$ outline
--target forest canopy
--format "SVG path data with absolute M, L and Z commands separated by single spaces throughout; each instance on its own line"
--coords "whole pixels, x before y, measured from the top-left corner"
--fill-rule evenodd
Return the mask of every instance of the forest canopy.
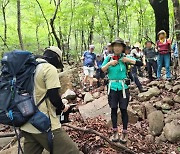
M 58 7 L 56 17 L 54 21 L 54 25 L 55 31 L 60 40 L 60 44 L 63 51 L 73 54 L 79 54 L 86 50 L 89 44 L 95 44 L 96 48 L 96 52 L 100 53 L 105 45 L 117 37 L 120 37 L 126 40 L 130 40 L 132 44 L 138 41 L 142 43 L 149 39 L 155 42 L 155 21 L 154 12 L 148 0 L 62 0 Z M 52 0 L 30 0 L 32 1 L 20 0 L 20 13 L 21 31 L 24 49 L 36 53 L 41 52 L 42 49 L 50 45 L 58 45 L 52 31 L 50 24 L 50 19 L 52 19 L 55 12 L 58 1 Z M 0 11 L 0 50 L 4 52 L 16 49 L 20 49 L 17 27 L 17 0 L 1 0 L 0 3 L 1 8 Z M 173 37 L 174 33 L 174 23 L 173 6 L 171 1 L 169 1 L 169 5 L 170 37 Z

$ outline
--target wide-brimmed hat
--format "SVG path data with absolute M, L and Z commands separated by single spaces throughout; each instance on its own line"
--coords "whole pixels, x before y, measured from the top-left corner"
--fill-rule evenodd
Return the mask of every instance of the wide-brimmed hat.
M 123 39 L 119 38 L 116 38 L 118 39 L 114 39 L 116 40 L 112 42 L 111 45 L 114 46 L 115 44 L 119 44 L 123 45 L 124 49 L 126 46 L 126 44 L 125 44 Z
M 54 46 L 48 46 L 50 47 L 46 47 L 45 50 L 46 52 L 46 50 L 50 50 L 55 53 L 60 57 L 61 60 L 62 58 L 62 52 L 58 47 Z
M 166 37 L 166 32 L 164 30 L 160 30 L 162 31 L 159 31 L 157 35 L 159 36 L 160 34 L 164 34 Z

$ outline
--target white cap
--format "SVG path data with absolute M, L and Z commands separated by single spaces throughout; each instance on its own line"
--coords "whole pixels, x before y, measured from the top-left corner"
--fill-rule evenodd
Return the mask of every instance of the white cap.
M 108 43 L 107 45 L 108 47 L 111 46 L 111 43 Z
M 140 43 L 138 42 L 136 42 L 134 46 L 136 48 L 140 48 Z
M 95 46 L 93 45 L 89 45 L 90 50 L 91 49 L 95 49 Z
M 57 53 L 59 57 L 62 58 L 62 52 L 58 47 L 52 46 L 48 46 L 50 47 L 45 48 L 45 50 L 50 50 L 56 53 L 56 55 Z

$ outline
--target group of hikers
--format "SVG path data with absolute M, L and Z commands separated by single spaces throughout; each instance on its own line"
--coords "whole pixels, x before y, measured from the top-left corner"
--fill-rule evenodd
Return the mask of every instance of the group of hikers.
M 153 41 L 146 41 L 144 50 L 140 48 L 140 43 L 136 43 L 132 48 L 129 41 L 124 41 L 123 39 L 119 38 L 112 42 L 113 43 L 108 43 L 106 49 L 102 52 L 104 53 L 96 55 L 94 52 L 95 46 L 90 44 L 88 51 L 85 51 L 82 58 L 83 62 L 83 68 L 85 76 L 84 81 L 84 90 L 88 91 L 93 89 L 93 78 L 95 73 L 94 71 L 96 68 L 96 77 L 98 81 L 98 86 L 100 86 L 100 79 L 107 77 L 108 81 L 107 91 L 108 97 L 108 102 L 111 109 L 111 116 L 113 131 L 112 141 L 116 142 L 127 143 L 127 136 L 128 116 L 127 109 L 129 101 L 130 95 L 128 88 L 132 80 L 136 85 L 140 92 L 145 92 L 149 89 L 143 87 L 139 80 L 138 76 L 142 77 L 146 77 L 144 74 L 144 70 L 142 70 L 142 66 L 145 69 L 148 75 L 149 82 L 156 80 L 162 80 L 162 67 L 164 66 L 166 70 L 166 81 L 172 81 L 173 77 L 177 77 L 178 67 L 178 47 L 176 41 L 172 46 L 170 39 L 167 39 L 166 32 L 162 29 L 158 34 L 158 40 L 153 48 Z M 118 108 L 120 108 L 123 127 L 122 132 L 120 137 L 119 134 L 117 124 L 117 114 Z M 174 74 L 172 74 L 170 68 L 172 60 L 173 56 L 173 66 Z M 90 87 L 86 86 L 89 78 L 90 83 Z
M 22 121 L 22 115 L 28 116 L 26 112 L 34 108 L 27 108 L 28 101 L 32 102 L 33 98 L 36 105 L 35 115 L 33 115 L 22 125 L 18 124 L 25 139 L 24 142 L 24 154 L 41 154 L 45 148 L 47 150 L 52 154 L 79 154 L 80 152 L 77 147 L 77 146 L 61 127 L 59 116 L 68 111 L 70 107 L 69 105 L 63 103 L 60 94 L 59 96 L 60 84 L 59 77 L 57 69 L 63 69 L 62 58 L 62 51 L 57 47 L 51 46 L 44 49 L 43 56 L 36 57 L 34 61 L 33 55 L 29 52 L 15 51 L 5 54 L 2 60 L 2 74 L 0 80 L 0 123 L 6 124 L 10 121 L 15 128 L 15 121 Z M 137 76 L 143 76 L 142 66 L 146 66 L 150 82 L 151 81 L 157 78 L 157 80 L 161 80 L 161 71 L 164 62 L 166 70 L 166 80 L 171 80 L 170 62 L 171 42 L 166 37 L 166 32 L 162 30 L 158 34 L 159 39 L 156 44 L 155 48 L 152 47 L 152 42 L 148 40 L 145 44 L 146 47 L 141 51 L 139 42 L 132 47 L 130 46 L 130 42 L 119 38 L 108 44 L 106 49 L 103 53 L 103 58 L 101 54 L 96 55 L 94 52 L 95 46 L 90 44 L 89 50 L 84 53 L 82 58 L 83 62 L 83 68 L 85 76 L 84 81 L 84 90 L 93 90 L 93 83 L 94 71 L 96 68 L 96 76 L 98 80 L 98 87 L 101 83 L 99 80 L 107 77 L 108 83 L 107 88 L 108 98 L 108 102 L 111 109 L 111 115 L 113 131 L 112 141 L 115 142 L 127 143 L 128 114 L 127 111 L 130 95 L 128 87 L 130 84 L 130 80 L 135 82 L 140 92 L 144 92 L 148 90 L 143 87 Z M 118 108 L 120 108 L 123 127 L 121 135 L 120 137 L 117 124 L 117 114 Z M 178 65 L 178 49 L 176 43 L 172 48 L 174 52 L 174 68 L 177 69 Z M 27 85 L 30 85 L 33 80 L 33 90 L 28 90 Z M 10 108 L 6 104 L 2 104 L 4 98 L 9 104 Z M 21 100 L 20 98 L 30 96 L 34 96 Z M 42 128 L 49 124 L 48 129 Z M 90 81 L 90 85 L 88 89 L 88 79 Z M 20 114 L 15 114 L 20 113 L 21 109 L 25 109 Z M 11 82 L 6 78 L 11 79 Z M 16 105 L 11 103 L 17 103 Z M 15 112 L 13 111 L 15 107 Z

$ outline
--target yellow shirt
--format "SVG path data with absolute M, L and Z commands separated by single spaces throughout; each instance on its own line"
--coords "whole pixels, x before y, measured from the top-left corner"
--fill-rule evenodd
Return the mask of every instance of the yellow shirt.
M 48 89 L 59 88 L 60 88 L 60 84 L 59 77 L 57 70 L 54 66 L 48 63 L 42 63 L 37 66 L 35 75 L 35 79 L 34 98 L 36 104 L 37 104 L 43 99 L 46 94 Z M 55 107 L 51 104 L 50 100 L 48 98 L 39 106 L 39 110 L 44 113 L 49 117 L 50 117 L 51 123 L 51 129 L 54 130 L 61 128 L 61 125 L 58 116 L 56 115 L 56 111 Z M 29 133 L 37 134 L 42 133 L 29 123 L 27 123 L 21 127 L 21 131 L 22 130 Z M 37 61 L 46 61 L 42 59 L 41 59 L 37 59 Z

